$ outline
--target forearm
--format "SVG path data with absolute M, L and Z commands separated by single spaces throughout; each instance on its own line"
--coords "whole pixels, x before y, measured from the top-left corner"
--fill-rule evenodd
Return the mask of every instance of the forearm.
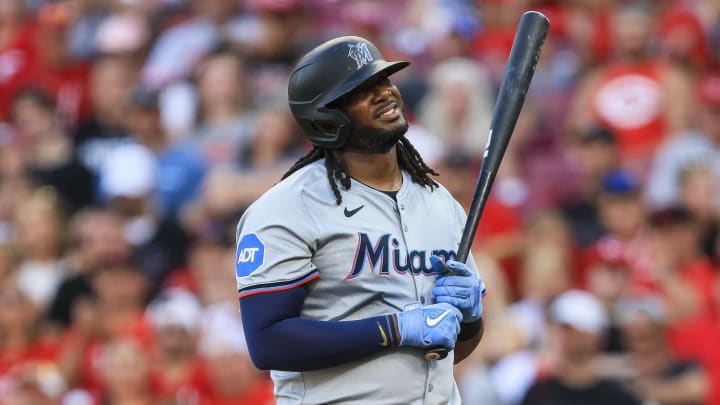
M 454 363 L 457 364 L 466 358 L 470 356 L 470 355 L 478 345 L 482 338 L 484 330 L 484 322 L 481 317 L 480 320 L 474 323 L 468 324 L 462 324 L 460 333 L 455 348 Z
M 652 399 L 664 404 L 672 405 L 676 405 L 692 403 L 700 404 L 706 400 L 709 389 L 708 381 L 704 373 L 697 371 L 669 381 L 659 381 L 648 384 L 647 389 L 647 396 Z
M 290 371 L 306 371 L 327 368 L 354 361 L 399 345 L 399 338 L 395 317 L 391 315 L 381 316 L 352 321 L 320 321 L 293 316 L 273 320 L 261 314 L 271 303 L 265 302 L 267 298 L 260 295 L 241 299 L 241 306 L 246 337 L 251 357 L 257 368 Z
M 485 329 L 485 325 L 481 317 L 477 322 L 462 324 L 456 345 L 455 346 L 455 365 L 466 359 L 475 349 L 482 339 L 483 333 Z

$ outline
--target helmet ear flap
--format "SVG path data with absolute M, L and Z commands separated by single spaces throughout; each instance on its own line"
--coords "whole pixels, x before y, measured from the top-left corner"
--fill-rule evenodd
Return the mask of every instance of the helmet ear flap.
M 338 110 L 319 109 L 311 118 L 305 119 L 299 121 L 300 125 L 304 132 L 313 134 L 313 143 L 320 147 L 335 149 L 343 146 L 351 131 L 351 122 L 342 112 Z

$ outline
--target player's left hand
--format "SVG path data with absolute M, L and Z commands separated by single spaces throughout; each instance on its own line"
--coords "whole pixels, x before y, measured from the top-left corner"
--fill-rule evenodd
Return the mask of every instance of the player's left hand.
M 480 319 L 483 313 L 483 308 L 482 299 L 486 294 L 485 286 L 483 280 L 464 263 L 452 260 L 444 262 L 438 256 L 431 256 L 430 259 L 433 269 L 438 275 L 435 285 L 432 292 L 438 303 L 442 302 L 451 304 L 462 312 L 463 316 L 463 322 L 474 322 Z

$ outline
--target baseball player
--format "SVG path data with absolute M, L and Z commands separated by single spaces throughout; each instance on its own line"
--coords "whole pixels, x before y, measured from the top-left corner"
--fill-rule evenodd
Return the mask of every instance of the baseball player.
M 449 193 L 429 176 L 434 174 L 404 135 L 408 126 L 400 93 L 388 77 L 410 63 L 385 61 L 373 43 L 359 37 L 340 37 L 321 44 L 301 58 L 289 80 L 289 102 L 292 114 L 315 147 L 289 170 L 281 181 L 250 206 L 240 220 L 237 229 L 236 277 L 245 334 L 252 360 L 259 369 L 270 369 L 278 404 L 460 404 L 460 399 L 453 375 L 453 365 L 469 355 L 481 339 L 484 285 L 471 260 L 467 265 L 453 260 L 465 222 L 465 212 Z M 447 358 L 431 361 L 425 359 L 425 351 L 439 347 L 451 350 Z

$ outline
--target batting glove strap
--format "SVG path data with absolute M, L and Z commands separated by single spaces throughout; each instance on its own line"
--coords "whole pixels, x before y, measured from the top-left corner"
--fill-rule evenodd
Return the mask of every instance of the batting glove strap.
M 432 346 L 441 346 L 453 350 L 459 332 L 462 315 L 460 311 L 451 305 L 444 303 L 423 306 L 418 302 L 414 302 L 405 306 L 404 311 L 396 314 L 400 333 L 400 346 L 409 346 L 423 348 L 428 348 Z

